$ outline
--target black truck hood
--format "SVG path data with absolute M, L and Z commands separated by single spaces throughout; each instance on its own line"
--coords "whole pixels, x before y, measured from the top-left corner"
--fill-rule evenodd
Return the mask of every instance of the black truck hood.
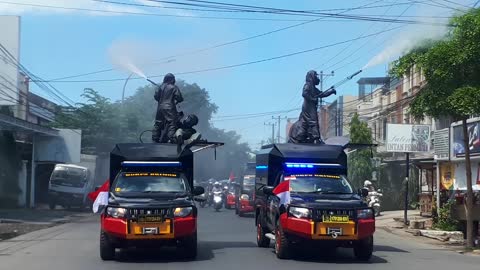
M 358 194 L 319 194 L 311 193 L 299 194 L 291 193 L 291 205 L 303 206 L 305 207 L 323 209 L 352 209 L 366 207 L 367 205 L 361 198 Z
M 194 204 L 193 200 L 187 196 L 177 196 L 174 194 L 165 194 L 153 196 L 145 197 L 132 197 L 134 196 L 123 197 L 110 193 L 109 205 L 116 205 L 124 207 L 150 207 L 154 208 L 156 207 L 163 208 L 170 207 L 189 206 L 193 206 Z

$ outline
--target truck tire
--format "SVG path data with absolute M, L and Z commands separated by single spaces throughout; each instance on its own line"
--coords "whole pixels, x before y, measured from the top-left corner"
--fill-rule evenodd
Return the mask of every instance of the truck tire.
M 289 259 L 291 255 L 290 252 L 290 242 L 286 237 L 284 232 L 279 223 L 277 220 L 277 224 L 275 232 L 275 251 L 277 258 L 282 259 Z
M 354 254 L 357 259 L 362 261 L 366 261 L 370 260 L 371 256 L 372 256 L 374 243 L 373 239 L 373 235 L 364 239 L 358 240 L 354 245 Z
M 115 249 L 110 242 L 106 234 L 102 231 L 101 230 L 100 237 L 100 255 L 101 259 L 105 261 L 108 260 L 113 260 L 115 257 Z
M 185 250 L 185 258 L 191 260 L 195 259 L 197 256 L 197 233 L 196 231 L 193 235 L 184 239 L 182 245 Z
M 257 246 L 259 247 L 266 248 L 270 246 L 270 239 L 265 236 L 265 231 L 263 227 L 259 221 L 257 221 Z

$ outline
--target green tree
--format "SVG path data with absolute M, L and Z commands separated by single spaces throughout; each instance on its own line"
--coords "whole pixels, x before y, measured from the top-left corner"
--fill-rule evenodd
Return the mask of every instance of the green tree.
M 93 153 L 110 152 L 115 143 L 134 142 L 140 142 L 140 134 L 142 142 L 151 142 L 151 131 L 153 127 L 157 105 L 153 97 L 155 89 L 152 85 L 139 88 L 132 96 L 125 99 L 124 103 L 118 102 L 111 102 L 93 89 L 86 89 L 83 95 L 87 102 L 78 104 L 76 108 L 64 111 L 58 115 L 54 126 L 61 128 L 82 129 L 82 151 Z M 195 177 L 200 178 L 227 178 L 232 170 L 237 175 L 241 173 L 244 165 L 250 158 L 248 145 L 240 142 L 241 137 L 233 131 L 220 130 L 211 125 L 210 120 L 217 111 L 218 107 L 211 101 L 207 90 L 195 84 L 190 84 L 178 79 L 177 84 L 181 90 L 184 100 L 179 106 L 185 115 L 194 114 L 198 116 L 200 122 L 195 128 L 201 133 L 203 138 L 212 141 L 223 141 L 226 145 L 217 150 L 217 160 L 214 160 L 214 150 L 207 150 L 195 154 Z
M 371 158 L 371 151 L 368 149 L 364 149 L 362 150 L 354 150 L 354 152 L 350 153 L 348 157 L 348 164 L 349 162 L 348 171 L 349 177 L 356 187 L 361 187 L 364 180 L 371 179 L 373 170 L 373 166 Z M 358 114 L 355 114 L 352 119 L 350 123 L 350 143 L 372 144 L 372 134 L 370 129 L 365 122 L 361 122 L 359 118 Z
M 425 115 L 437 118 L 444 116 L 449 116 L 463 123 L 464 145 L 468 146 L 467 120 L 471 115 L 480 114 L 480 107 L 478 103 L 480 96 L 480 9 L 473 9 L 467 13 L 453 18 L 451 22 L 454 26 L 442 41 L 430 42 L 426 49 L 412 51 L 395 62 L 391 71 L 392 75 L 400 77 L 415 66 L 421 69 L 425 75 L 427 83 L 412 101 L 410 108 L 411 114 L 417 119 L 422 119 Z M 467 187 L 466 212 L 467 220 L 467 246 L 471 248 L 474 244 L 473 233 L 473 223 L 471 210 L 473 203 L 472 181 L 470 155 L 469 147 L 465 147 L 465 156 Z

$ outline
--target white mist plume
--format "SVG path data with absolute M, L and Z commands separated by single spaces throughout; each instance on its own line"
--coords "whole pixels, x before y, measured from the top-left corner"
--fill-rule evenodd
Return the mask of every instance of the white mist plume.
M 438 25 L 414 25 L 407 27 L 407 29 L 394 36 L 389 45 L 386 46 L 385 49 L 372 58 L 362 69 L 362 70 L 382 64 L 386 63 L 401 55 L 406 53 L 416 47 L 422 42 L 428 40 L 438 40 L 444 37 L 448 30 L 447 24 L 448 18 L 422 19 L 418 20 L 427 21 Z M 417 9 L 416 15 L 423 16 L 430 16 L 445 17 L 452 14 L 453 10 L 449 10 L 450 13 L 445 13 L 448 9 L 437 7 L 439 8 L 424 5 L 419 9 Z M 466 1 L 457 1 L 462 2 L 468 2 Z M 456 8 L 460 7 L 458 4 Z
M 163 44 L 155 43 L 151 41 L 140 41 L 137 39 L 120 39 L 113 42 L 108 49 L 108 54 L 110 61 L 114 68 L 125 72 L 128 74 L 133 73 L 140 77 L 146 78 L 152 76 L 158 77 L 170 72 L 174 74 L 205 69 L 218 66 L 217 60 L 221 58 L 216 50 L 198 52 L 198 45 L 193 42 L 188 43 L 187 41 L 170 42 Z M 220 72 L 210 72 L 208 75 L 217 74 Z M 190 47 L 180 47 L 187 43 Z
M 150 61 L 154 51 L 153 47 L 144 42 L 135 41 L 131 40 L 123 40 L 119 41 L 115 41 L 108 50 L 109 57 L 112 64 L 115 68 L 119 69 L 128 73 L 133 73 L 143 78 L 147 78 L 142 70 L 142 66 Z

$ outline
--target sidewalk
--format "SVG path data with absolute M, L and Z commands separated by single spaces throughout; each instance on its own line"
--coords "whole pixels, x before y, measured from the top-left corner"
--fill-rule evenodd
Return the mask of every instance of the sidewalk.
M 41 206 L 35 209 L 27 209 L 23 208 L 15 209 L 0 209 L 0 241 L 8 239 L 31 232 L 55 226 L 92 215 L 92 213 L 88 211 L 73 210 L 69 211 L 61 209 L 55 210 L 49 210 L 46 206 Z
M 412 240 L 437 246 L 461 253 L 465 253 L 465 248 L 463 244 L 463 234 L 452 236 L 451 240 L 449 236 L 439 235 L 444 233 L 441 231 L 431 230 L 431 218 L 420 216 L 419 210 L 408 210 L 408 219 L 412 224 L 412 221 L 425 221 L 426 229 L 414 229 L 404 224 L 404 210 L 399 210 L 397 211 L 387 211 L 382 213 L 382 215 L 376 218 L 376 224 L 377 228 L 392 234 L 398 235 Z M 480 255 L 480 251 L 474 251 L 473 253 Z M 460 234 L 457 232 L 445 232 L 447 233 Z

